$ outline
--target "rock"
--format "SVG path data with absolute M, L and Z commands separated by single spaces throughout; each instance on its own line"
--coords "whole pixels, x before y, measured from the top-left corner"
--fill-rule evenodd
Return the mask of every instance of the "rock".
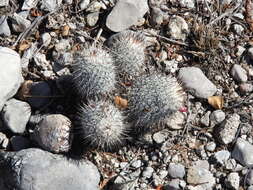
M 95 13 L 91 13 L 86 16 L 86 21 L 88 26 L 91 27 L 95 26 L 99 18 L 99 12 L 93 12 Z
M 239 56 L 243 56 L 242 55 L 245 51 L 246 49 L 243 47 L 238 45 L 237 47 L 236 45 L 236 56 L 241 57 Z
M 71 5 L 73 2 L 73 0 L 64 0 L 65 3 Z
M 219 151 L 214 154 L 214 158 L 218 164 L 222 165 L 226 165 L 225 164 L 230 157 L 230 152 L 225 150 L 220 150 L 222 151 Z
M 253 190 L 253 186 L 252 185 L 248 187 L 247 190 Z
M 6 16 L 0 16 L 0 35 L 3 36 L 10 36 L 11 34 L 11 32 L 9 26 L 7 22 L 7 18 L 9 17 Z
M 29 104 L 25 102 L 14 99 L 9 99 L 5 104 L 2 110 L 1 114 L 6 127 L 14 133 L 22 134 L 25 132 L 27 124 L 31 115 L 31 108 Z
M 214 151 L 216 147 L 216 143 L 214 142 L 210 142 L 206 144 L 205 147 L 207 151 L 212 152 Z
M 179 2 L 181 7 L 185 8 L 192 9 L 195 7 L 195 0 L 182 0 L 180 1 Z
M 196 185 L 196 188 L 202 188 L 206 190 L 211 190 L 212 188 L 215 184 L 215 178 L 214 178 L 212 173 L 206 168 L 198 166 L 199 165 L 194 165 L 188 169 L 187 178 L 187 183 L 194 185 Z
M 180 179 L 172 179 L 172 180 L 162 188 L 165 190 L 181 190 L 182 188 L 180 186 Z
M 142 165 L 142 161 L 141 160 L 137 160 L 135 161 L 130 165 L 135 168 L 140 168 Z
M 236 64 L 234 64 L 231 70 L 231 74 L 234 80 L 236 80 L 238 82 L 246 82 L 247 80 L 247 73 L 240 65 Z
M 0 149 L 6 149 L 7 148 L 9 144 L 9 140 L 6 136 L 5 134 L 0 132 Z
M 142 175 L 144 178 L 151 178 L 152 175 L 154 171 L 155 170 L 151 167 L 147 167 L 143 170 Z
M 220 124 L 223 120 L 224 122 L 225 117 L 225 113 L 221 110 L 217 110 L 213 111 L 210 115 L 210 119 L 211 127 L 216 126 L 214 125 Z
M 12 22 L 12 27 L 15 32 L 19 32 L 19 33 L 24 31 L 31 25 L 31 21 L 30 21 L 26 19 L 20 15 L 16 13 L 15 12 L 11 18 Z
M 81 10 L 85 10 L 88 6 L 90 4 L 90 0 L 82 0 L 79 5 L 80 9 Z
M 170 163 L 169 166 L 168 171 L 168 175 L 169 173 L 170 177 L 175 178 L 180 178 L 182 179 L 185 175 L 185 167 L 181 164 Z
M 0 61 L 1 65 L 0 74 L 0 110 L 2 110 L 2 108 L 5 102 L 16 94 L 20 86 L 23 81 L 23 78 L 21 73 L 20 56 L 14 51 L 8 48 L 0 46 Z
M 7 7 L 9 4 L 9 0 L 1 0 L 0 3 L 0 7 Z
M 248 49 L 247 54 L 252 61 L 253 59 L 253 47 L 252 47 Z
M 165 119 L 165 123 L 168 128 L 178 130 L 178 129 L 182 129 L 183 127 L 184 122 L 185 124 L 186 119 L 186 115 L 183 113 L 179 111 L 176 112 L 172 114 L 172 115 Z
M 253 91 L 253 85 L 250 83 L 241 83 L 239 86 L 240 91 L 242 94 L 246 94 Z
M 249 166 L 253 165 L 253 145 L 248 142 L 245 140 L 241 138 L 238 138 L 236 143 L 232 152 L 232 157 L 235 159 L 244 166 Z
M 21 65 L 22 69 L 28 70 L 29 60 L 32 59 L 35 53 L 38 49 L 37 47 L 38 43 L 36 42 L 34 43 L 32 43 L 31 47 L 29 49 L 25 50 L 25 51 L 22 57 L 21 61 Z
M 8 189 L 18 189 L 23 190 L 28 189 L 32 189 L 39 190 L 37 189 L 58 190 L 80 189 L 85 190 L 99 190 L 98 184 L 100 180 L 100 176 L 98 171 L 95 165 L 88 161 L 83 160 L 79 160 L 78 163 L 73 160 L 65 158 L 64 156 L 60 155 L 53 154 L 39 149 L 30 148 L 16 152 L 7 152 L 1 151 L 0 156 L 1 164 L 0 162 L 1 174 L 0 179 L 3 179 L 4 184 L 8 184 Z
M 242 26 L 239 24 L 234 24 L 232 27 L 234 32 L 238 35 L 241 35 L 244 30 L 243 26 Z
M 153 134 L 153 139 L 157 144 L 161 144 L 161 143 L 165 142 L 169 135 L 169 134 L 168 130 L 164 129 L 166 130 L 162 130 L 157 132 Z
M 248 185 L 253 185 L 253 171 L 251 168 L 247 176 L 247 179 L 246 180 Z
M 52 94 L 50 86 L 46 82 L 42 81 L 40 82 L 36 82 L 32 83 L 30 90 L 30 95 L 35 97 L 32 97 L 28 98 L 28 101 L 31 106 L 31 107 L 36 108 L 41 108 L 41 107 L 46 105 L 46 104 L 50 103 L 51 98 L 46 98 L 44 97 L 51 96 L 52 96 Z M 39 97 L 40 95 L 41 97 L 41 98 Z
M 47 33 L 43 33 L 41 36 L 43 46 L 45 47 L 49 46 L 50 42 L 51 44 L 51 39 L 52 39 L 50 34 L 46 32 Z
M 41 3 L 40 9 L 41 8 L 43 10 L 51 12 L 57 9 L 58 8 L 60 8 L 62 4 L 62 0 L 42 0 Z
M 224 144 L 228 144 L 232 142 L 234 139 L 237 132 L 238 128 L 240 124 L 240 116 L 237 114 L 235 113 L 231 115 L 225 120 L 223 122 L 219 127 L 218 138 L 220 142 Z
M 161 9 L 154 7 L 153 9 L 152 7 L 151 14 L 151 24 L 154 26 L 159 26 L 163 23 L 164 15 L 163 11 L 161 11 Z
M 216 86 L 207 78 L 199 68 L 195 67 L 184 67 L 179 70 L 179 78 L 182 82 L 185 87 L 191 91 L 192 91 L 193 95 L 200 98 L 207 98 L 210 96 L 214 95 L 217 90 Z
M 34 132 L 34 136 L 33 138 L 43 149 L 56 153 L 68 152 L 71 147 L 72 140 L 71 125 L 71 121 L 66 117 L 60 114 L 55 114 L 53 115 L 48 115 L 42 118 L 42 119 L 36 127 Z
M 228 159 L 225 164 L 225 169 L 232 171 L 235 171 L 237 164 L 236 165 L 236 160 L 234 159 Z
M 226 182 L 225 180 L 226 185 L 229 189 L 238 190 L 239 190 L 240 177 L 239 177 L 238 173 L 234 172 L 230 173 L 227 177 Z
M 25 10 L 29 10 L 36 7 L 39 1 L 40 0 L 25 0 L 23 3 L 22 8 L 20 9 Z
M 208 127 L 210 122 L 210 118 L 209 120 L 211 112 L 212 111 L 207 111 L 202 118 L 201 117 L 200 123 L 206 127 Z
M 106 25 L 111 31 L 115 32 L 119 32 L 129 28 L 131 26 L 137 23 L 140 18 L 142 18 L 149 9 L 147 0 L 141 0 L 135 1 L 137 0 L 118 0 L 116 4 L 108 16 L 106 20 Z
M 13 151 L 19 151 L 23 149 L 26 149 L 30 147 L 30 142 L 27 138 L 20 136 L 13 136 L 10 140 L 10 141 L 12 148 Z
M 103 2 L 93 1 L 88 5 L 88 6 L 86 10 L 86 12 L 100 12 L 100 9 L 105 9 L 103 10 L 107 9 L 107 8 Z
M 172 38 L 178 40 L 182 40 L 184 41 L 189 33 L 189 29 L 188 25 L 184 19 L 182 17 L 178 16 L 172 16 L 170 19 L 168 26 L 168 35 Z

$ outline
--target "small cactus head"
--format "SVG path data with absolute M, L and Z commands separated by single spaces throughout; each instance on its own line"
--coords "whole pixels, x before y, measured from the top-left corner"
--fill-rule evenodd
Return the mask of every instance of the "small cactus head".
M 134 121 L 134 126 L 137 130 L 145 132 L 145 130 L 150 129 L 150 127 L 163 121 L 173 112 L 177 111 L 183 107 L 184 99 L 184 94 L 182 88 L 175 78 L 160 74 L 152 74 L 150 75 L 144 75 L 137 78 L 134 82 L 131 90 L 129 96 L 129 120 Z
M 114 90 L 116 84 L 115 69 L 111 56 L 104 50 L 100 48 L 91 47 L 83 51 L 76 56 L 75 61 L 76 62 L 73 68 L 73 84 L 77 93 L 81 98 L 85 98 L 93 96 L 98 96 L 107 94 Z
M 76 129 L 75 133 L 79 136 L 79 138 L 84 144 L 88 144 L 93 148 L 97 148 L 103 150 L 112 150 L 122 145 L 127 138 L 127 126 L 124 121 L 125 119 L 121 112 L 112 104 L 108 102 L 99 100 L 101 101 L 92 101 L 87 104 L 89 105 L 80 105 L 79 110 L 77 117 L 77 122 Z
M 110 48 L 110 52 L 114 59 L 114 60 L 118 74 L 119 73 L 125 74 L 130 77 L 134 77 L 140 75 L 145 69 L 145 63 L 144 65 L 145 57 L 145 41 L 144 37 L 141 33 L 128 30 L 129 31 L 124 31 L 116 34 L 112 36 L 107 40 L 106 45 Z

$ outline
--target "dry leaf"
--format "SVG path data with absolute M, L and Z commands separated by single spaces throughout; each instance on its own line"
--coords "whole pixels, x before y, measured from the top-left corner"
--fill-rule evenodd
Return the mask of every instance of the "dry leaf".
M 31 46 L 31 43 L 25 40 L 23 41 L 22 41 L 18 47 L 19 52 L 23 51 L 27 49 Z
M 251 32 L 252 30 L 253 32 L 253 4 L 252 0 L 246 0 L 245 7 L 246 22 L 249 24 Z
M 224 100 L 222 96 L 211 96 L 209 97 L 208 98 L 208 103 L 213 107 L 216 109 L 222 109 L 224 105 Z
M 163 189 L 163 185 L 158 185 L 156 188 L 156 190 L 162 190 Z
M 69 34 L 70 27 L 67 25 L 66 25 L 62 27 L 62 36 L 68 36 Z
M 33 82 L 34 81 L 28 80 L 24 82 L 23 82 L 18 92 L 17 96 L 22 100 L 26 100 L 27 97 L 30 96 L 30 89 Z
M 32 8 L 30 12 L 30 15 L 34 17 L 41 16 L 42 16 L 42 12 L 37 9 L 33 8 Z
M 119 96 L 115 96 L 114 103 L 115 101 L 115 104 L 121 108 L 127 108 L 128 104 L 128 101 L 127 100 L 122 98 Z

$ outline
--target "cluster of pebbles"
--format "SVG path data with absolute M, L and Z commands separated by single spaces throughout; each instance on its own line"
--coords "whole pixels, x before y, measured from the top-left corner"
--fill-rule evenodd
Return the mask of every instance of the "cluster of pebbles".
M 83 0 L 77 1 L 63 0 L 31 0 L 17 1 L 2 0 L 0 4 L 0 169 L 0 189 L 6 190 L 47 189 L 51 190 L 74 189 L 91 190 L 96 189 L 145 190 L 154 189 L 181 190 L 215 190 L 230 189 L 235 190 L 253 190 L 253 135 L 252 131 L 253 51 L 249 22 L 249 1 L 229 1 L 193 0 Z

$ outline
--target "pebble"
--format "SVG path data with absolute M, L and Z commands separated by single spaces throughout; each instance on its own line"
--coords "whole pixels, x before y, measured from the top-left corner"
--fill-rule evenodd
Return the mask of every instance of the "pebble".
M 169 180 L 171 181 L 162 188 L 165 190 L 181 190 L 180 183 L 180 179 L 171 179 L 173 180 Z
M 241 35 L 244 30 L 243 26 L 242 26 L 239 24 L 234 24 L 232 27 L 234 31 L 237 35 Z
M 17 54 L 14 50 L 4 47 L 0 47 L 0 63 L 9 63 L 7 64 L 1 64 L 0 75 L 0 93 L 0 110 L 2 110 L 2 108 L 5 102 L 16 94 L 20 86 L 23 81 L 23 78 L 21 72 L 21 63 L 19 54 Z
M 245 51 L 246 49 L 243 47 L 238 45 L 236 48 L 236 56 L 240 57 Z
M 211 111 L 207 111 L 201 119 L 200 121 L 202 125 L 205 125 L 203 126 L 208 127 L 210 122 L 210 117 Z
M 154 26 L 160 26 L 163 22 L 164 18 L 164 14 L 163 11 L 160 11 L 162 10 L 156 7 L 154 7 L 153 9 L 152 7 L 151 14 L 151 24 Z
M 0 149 L 6 149 L 7 148 L 9 144 L 9 140 L 5 134 L 1 132 L 0 133 Z
M 98 185 L 100 180 L 100 175 L 95 165 L 88 161 L 84 160 L 79 160 L 78 163 L 72 160 L 61 155 L 53 154 L 49 152 L 33 148 L 26 149 L 16 152 L 8 152 L 0 151 L 0 157 L 1 163 L 5 165 L 5 167 L 1 168 L 1 172 L 9 174 L 7 175 L 1 175 L 0 179 L 8 183 L 8 187 L 18 187 L 20 189 L 45 189 L 60 190 L 75 189 L 92 190 L 99 189 Z M 10 188 L 3 188 L 8 189 Z
M 253 190 L 253 185 L 252 185 L 248 187 L 247 190 Z
M 221 110 L 217 110 L 213 111 L 210 115 L 210 119 L 211 127 L 216 126 L 214 125 L 220 124 L 223 120 L 224 122 L 225 117 L 225 113 Z
M 1 0 L 0 3 L 0 7 L 5 7 L 9 5 L 9 0 Z
M 50 42 L 51 44 L 51 39 L 52 39 L 50 34 L 46 32 L 47 33 L 43 33 L 41 36 L 43 46 L 45 47 L 49 46 Z
M 91 13 L 86 16 L 86 21 L 88 26 L 91 27 L 95 26 L 99 18 L 99 12 L 93 12 L 95 13 Z
M 235 171 L 237 164 L 235 159 L 228 159 L 225 164 L 225 168 L 228 170 L 233 171 Z
M 227 187 L 233 190 L 239 190 L 239 186 L 240 180 L 239 174 L 235 172 L 230 173 L 227 177 L 227 178 L 225 182 Z
M 32 43 L 31 47 L 24 52 L 21 60 L 21 65 L 22 69 L 28 70 L 28 66 L 30 62 L 30 59 L 32 59 L 35 53 L 38 49 L 37 47 L 38 43 L 36 42 L 34 43 Z
M 185 123 L 186 119 L 186 115 L 183 113 L 179 111 L 176 112 L 172 114 L 172 115 L 165 119 L 165 124 L 168 128 L 176 130 L 181 129 L 185 126 L 183 124 Z
M 180 0 L 179 2 L 181 7 L 185 8 L 192 9 L 195 7 L 195 0 Z
M 21 9 L 24 10 L 29 10 L 33 8 L 35 8 L 39 1 L 40 0 L 24 0 L 23 4 Z
M 85 10 L 88 6 L 90 4 L 90 0 L 82 0 L 79 5 L 80 9 L 81 10 Z
M 104 9 L 105 11 L 106 7 L 105 4 L 103 2 L 93 1 L 88 5 L 88 6 L 86 10 L 86 12 L 98 12 L 101 10 L 99 9 Z
M 172 16 L 168 24 L 168 35 L 172 38 L 178 40 L 182 40 L 184 41 L 189 33 L 189 28 L 187 22 L 182 17 L 178 16 Z
M 153 138 L 154 142 L 156 142 L 158 144 L 165 142 L 169 135 L 169 131 L 165 129 L 166 130 L 162 130 L 157 132 L 153 134 Z
M 179 78 L 182 82 L 185 87 L 191 91 L 192 91 L 193 95 L 200 98 L 207 98 L 210 96 L 214 95 L 217 90 L 216 86 L 207 78 L 199 68 L 195 67 L 184 67 L 179 70 Z
M 247 175 L 247 179 L 246 180 L 248 185 L 253 185 L 253 171 L 251 168 L 249 172 Z
M 169 173 L 170 177 L 175 178 L 180 178 L 182 179 L 185 175 L 185 167 L 181 164 L 170 163 L 168 169 L 168 175 Z
M 2 110 L 1 114 L 6 127 L 14 133 L 22 134 L 25 132 L 27 124 L 31 115 L 31 109 L 30 105 L 26 102 L 21 101 L 14 99 L 9 99 L 5 104 Z
M 20 136 L 15 136 L 11 137 L 10 141 L 12 148 L 13 151 L 19 151 L 23 149 L 29 148 L 30 146 L 30 142 L 27 138 Z
M 32 106 L 30 107 L 36 108 L 40 108 L 50 103 L 51 98 L 46 98 L 44 97 L 51 96 L 52 96 L 52 92 L 50 87 L 47 82 L 41 81 L 40 82 L 36 82 L 32 83 L 30 90 L 30 95 L 35 97 L 32 97 L 28 98 L 28 103 Z M 41 97 L 41 98 L 39 97 L 40 95 Z
M 31 25 L 31 21 L 30 21 L 26 19 L 20 15 L 16 13 L 15 12 L 11 18 L 12 22 L 12 27 L 14 31 L 19 33 L 24 31 Z
M 41 0 L 41 5 L 40 7 L 42 10 L 51 12 L 57 9 L 58 8 L 60 8 L 62 4 L 62 0 L 43 0 L 42 2 Z
M 238 82 L 246 82 L 247 80 L 248 79 L 246 70 L 241 67 L 240 65 L 236 64 L 234 64 L 231 70 L 231 74 L 234 80 L 236 80 Z
M 71 129 L 71 122 L 67 117 L 60 114 L 51 114 L 53 115 L 48 115 L 44 117 L 43 118 L 36 127 L 35 129 L 33 138 L 43 149 L 56 153 L 68 152 L 70 150 L 72 141 L 72 133 L 70 133 Z
M 247 52 L 247 54 L 252 61 L 253 59 L 253 47 L 250 47 Z
M 0 35 L 3 36 L 10 36 L 11 34 L 11 32 L 9 26 L 7 22 L 7 19 L 8 17 L 4 15 L 2 16 L 0 16 Z
M 250 83 L 241 83 L 239 86 L 240 91 L 242 94 L 246 94 L 253 91 L 253 85 Z
M 142 18 L 149 9 L 147 0 L 137 0 L 139 1 L 133 0 L 118 0 L 116 4 L 113 8 L 112 10 L 109 14 L 106 20 L 106 25 L 111 31 L 115 32 L 119 32 L 129 28 L 131 26 L 137 23 L 140 18 Z
M 226 145 L 227 144 L 231 143 L 234 139 L 237 132 L 238 128 L 240 124 L 240 116 L 237 114 L 235 113 L 231 115 L 225 120 L 223 122 L 219 127 L 218 138 L 220 142 Z
M 135 161 L 130 165 L 135 168 L 140 168 L 142 165 L 142 161 L 141 160 L 137 160 Z
M 154 171 L 155 170 L 151 167 L 146 167 L 142 173 L 142 176 L 146 178 L 151 178 Z
M 232 157 L 244 166 L 249 166 L 253 165 L 253 145 L 251 144 L 247 141 L 241 138 L 238 138 L 236 143 L 232 152 Z
M 213 152 L 214 151 L 216 147 L 216 143 L 214 142 L 208 142 L 205 146 L 206 150 L 210 152 Z
M 218 164 L 223 165 L 227 162 L 230 157 L 230 152 L 225 150 L 220 150 L 222 151 L 219 151 L 214 154 L 214 158 Z

